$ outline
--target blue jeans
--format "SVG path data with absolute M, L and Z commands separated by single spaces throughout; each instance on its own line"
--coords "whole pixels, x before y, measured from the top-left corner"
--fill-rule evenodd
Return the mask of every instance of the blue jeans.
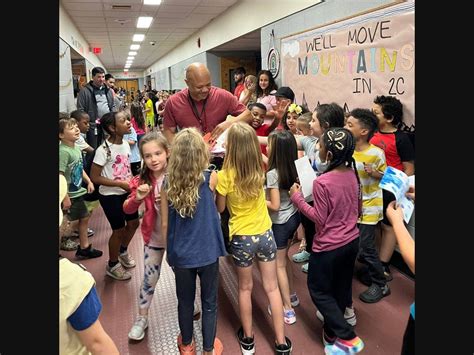
M 178 313 L 179 325 L 182 337 L 183 344 L 189 344 L 192 342 L 193 330 L 193 318 L 194 304 L 196 285 L 196 275 L 199 275 L 201 286 L 202 324 L 203 347 L 204 351 L 212 351 L 216 334 L 217 312 L 218 276 L 219 266 L 219 259 L 216 262 L 206 266 L 195 268 L 184 268 L 174 267 L 176 287 L 176 292 L 178 300 Z

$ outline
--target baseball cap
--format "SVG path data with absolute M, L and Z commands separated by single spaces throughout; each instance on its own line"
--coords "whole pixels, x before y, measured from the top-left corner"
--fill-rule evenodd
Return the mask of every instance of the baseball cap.
M 278 89 L 274 95 L 276 97 L 283 97 L 289 99 L 293 102 L 295 97 L 295 95 L 293 91 L 290 87 L 286 87 L 285 86 L 278 88 Z

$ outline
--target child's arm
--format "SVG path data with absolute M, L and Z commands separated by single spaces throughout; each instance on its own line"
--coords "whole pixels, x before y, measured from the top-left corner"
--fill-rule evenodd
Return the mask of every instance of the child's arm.
M 112 180 L 105 177 L 101 176 L 101 173 L 103 169 L 103 166 L 101 166 L 95 163 L 92 163 L 91 170 L 91 179 L 95 184 L 107 186 L 114 186 L 119 187 L 127 191 L 128 192 L 130 192 L 130 189 L 128 181 L 122 180 Z
M 387 207 L 386 212 L 387 217 L 391 223 L 393 227 L 396 238 L 399 246 L 400 252 L 404 260 L 411 271 L 415 274 L 415 244 L 413 239 L 406 228 L 404 224 L 403 215 L 403 211 L 401 207 L 396 207 L 396 201 L 392 201 Z
M 365 172 L 371 177 L 375 178 L 376 179 L 380 179 L 383 177 L 383 173 L 373 168 L 372 164 L 368 164 L 364 162 L 364 164 L 363 162 Z
M 304 199 L 301 191 L 300 184 L 294 183 L 290 190 L 290 199 L 297 208 L 306 216 L 312 221 L 320 225 L 324 225 L 326 221 L 327 217 L 329 213 L 329 209 L 327 191 L 324 191 L 323 187 L 317 184 L 316 180 L 314 180 L 313 185 L 313 196 L 314 206 L 309 205 Z
M 216 191 L 216 203 L 218 212 L 221 213 L 225 210 L 226 204 L 226 196 L 222 196 L 219 192 Z
M 66 194 L 63 200 L 62 201 L 62 209 L 65 210 L 69 210 L 70 206 L 71 208 L 71 204 L 72 204 L 68 194 L 66 190 Z M 59 174 L 64 176 L 64 172 L 61 172 L 60 170 Z
M 266 201 L 267 207 L 269 210 L 277 212 L 280 208 L 280 196 L 279 189 L 277 188 L 268 188 L 270 197 L 270 201 L 268 200 Z
M 264 145 L 268 145 L 268 137 L 264 136 L 257 136 L 259 144 Z
M 264 164 L 268 164 L 268 158 L 265 154 L 261 153 L 263 162 Z
M 116 346 L 113 341 L 103 328 L 98 318 L 93 324 L 84 330 L 76 332 L 82 343 L 93 355 L 111 355 L 120 354 Z
M 212 191 L 214 192 L 217 185 L 218 180 L 216 171 L 212 171 L 210 177 L 209 186 L 211 190 Z
M 143 184 L 139 185 L 139 178 L 135 177 L 130 181 L 129 185 L 131 192 L 127 198 L 124 202 L 123 207 L 124 212 L 128 214 L 132 214 L 136 212 L 141 204 L 145 198 L 150 192 L 152 188 L 147 184 Z
M 82 178 L 87 184 L 87 191 L 89 194 L 93 192 L 94 192 L 95 188 L 93 183 L 85 171 L 83 170 L 82 174 Z
M 414 175 L 415 171 L 414 162 L 412 161 L 404 161 L 402 162 L 403 166 L 404 173 L 408 176 Z
M 162 236 L 165 243 L 165 245 L 167 241 L 168 219 L 168 203 L 166 190 L 163 185 L 160 193 L 161 199 L 160 203 L 161 225 Z

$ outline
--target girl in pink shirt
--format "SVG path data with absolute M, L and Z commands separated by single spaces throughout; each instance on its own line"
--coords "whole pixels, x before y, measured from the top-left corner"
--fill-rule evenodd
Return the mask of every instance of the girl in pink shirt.
M 166 238 L 161 232 L 160 194 L 169 155 L 169 150 L 166 138 L 161 133 L 151 132 L 142 137 L 139 148 L 144 163 L 139 175 L 134 177 L 129 184 L 131 192 L 124 204 L 123 209 L 127 214 L 135 213 L 144 201 L 145 209 L 141 225 L 141 229 L 144 242 L 144 275 L 139 294 L 139 309 L 138 316 L 128 335 L 129 339 L 138 340 L 143 339 L 145 330 L 148 326 L 148 311 L 160 274 L 162 261 L 166 246 Z
M 361 211 L 361 193 L 360 182 L 352 155 L 355 147 L 355 140 L 351 132 L 344 128 L 333 127 L 325 131 L 319 141 L 320 147 L 319 151 L 315 158 L 316 167 L 322 174 L 313 181 L 313 206 L 309 205 L 304 199 L 299 186 L 296 182 L 290 189 L 290 199 L 299 210 L 316 224 L 316 234 L 313 241 L 309 263 L 307 284 L 312 300 L 324 318 L 322 341 L 325 346 L 325 354 L 352 354 L 360 352 L 364 347 L 364 343 L 356 334 L 353 327 L 344 318 L 345 309 L 352 305 L 352 279 L 356 257 L 359 249 L 359 231 L 357 227 L 357 221 Z

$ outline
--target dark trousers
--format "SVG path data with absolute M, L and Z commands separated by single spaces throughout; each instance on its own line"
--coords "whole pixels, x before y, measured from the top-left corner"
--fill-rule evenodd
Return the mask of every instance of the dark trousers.
M 313 302 L 324 317 L 324 330 L 329 337 L 337 336 L 339 338 L 347 340 L 353 339 L 356 335 L 352 326 L 348 324 L 344 317 L 345 308 L 351 305 L 352 293 L 352 280 L 355 262 L 359 245 L 359 237 L 349 243 L 334 250 L 322 252 L 312 253 L 309 260 L 308 276 L 307 281 L 309 292 Z
M 313 253 L 312 250 L 312 246 L 315 233 L 315 222 L 312 221 L 302 213 L 301 214 L 301 223 L 303 226 L 305 234 L 306 246 L 306 251 L 311 254 Z M 309 205 L 313 206 L 313 202 L 312 201 L 308 203 Z
M 196 275 L 199 275 L 201 286 L 202 327 L 203 345 L 204 351 L 212 351 L 216 333 L 217 313 L 218 277 L 219 265 L 219 259 L 214 263 L 203 267 L 193 268 L 182 268 L 174 267 L 176 288 L 176 292 L 178 300 L 178 313 L 179 325 L 182 337 L 183 344 L 189 344 L 192 342 L 193 330 L 193 320 L 194 304 L 196 285 Z
M 410 314 L 406 329 L 404 334 L 401 355 L 414 355 L 415 353 L 415 320 Z
M 376 225 L 358 224 L 360 234 L 360 238 L 359 253 L 358 260 L 362 263 L 368 266 L 369 275 L 370 275 L 372 282 L 376 284 L 381 287 L 385 286 L 386 282 L 383 267 L 378 254 L 375 244 L 375 233 Z

